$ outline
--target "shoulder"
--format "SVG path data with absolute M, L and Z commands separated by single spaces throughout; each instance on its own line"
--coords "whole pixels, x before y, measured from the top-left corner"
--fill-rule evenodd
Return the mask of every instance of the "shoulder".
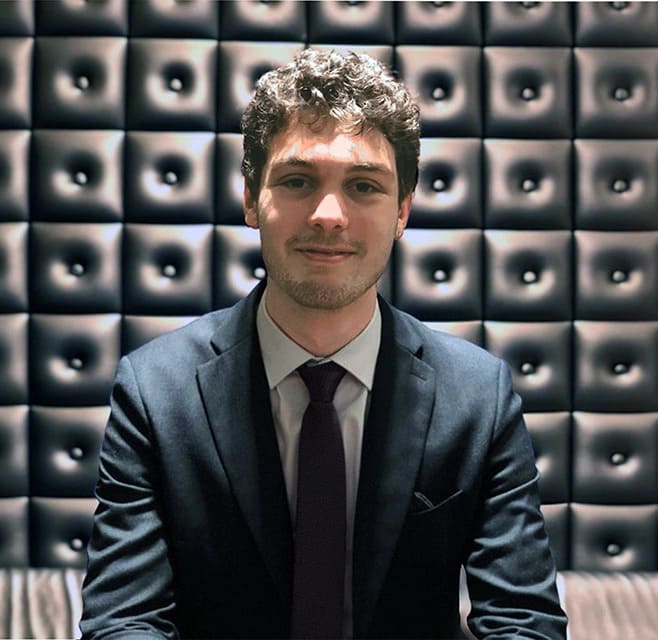
M 224 309 L 208 313 L 179 328 L 154 338 L 125 356 L 134 370 L 138 371 L 145 368 L 154 369 L 161 367 L 174 367 L 178 369 L 183 369 L 189 366 L 195 367 L 214 355 L 211 343 L 211 339 L 221 326 L 230 310 Z
M 478 377 L 488 374 L 497 376 L 504 363 L 501 359 L 475 344 L 464 339 L 439 330 L 431 329 L 421 321 L 398 309 L 390 307 L 393 315 L 395 340 L 412 351 L 420 358 L 435 369 L 448 370 L 458 376 L 477 374 Z

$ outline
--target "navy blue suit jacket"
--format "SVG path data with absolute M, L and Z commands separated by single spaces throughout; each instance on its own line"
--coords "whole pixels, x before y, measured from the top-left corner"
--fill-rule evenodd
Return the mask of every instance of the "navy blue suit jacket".
M 111 402 L 112 409 L 102 448 L 95 520 L 83 593 L 84 611 L 81 627 L 86 638 L 221 637 L 285 637 L 289 632 L 293 538 L 284 482 L 255 325 L 255 312 L 263 286 L 232 308 L 213 312 L 177 331 L 156 339 L 120 360 Z M 354 628 L 356 637 L 458 637 L 458 581 L 460 566 L 465 564 L 472 603 L 471 628 L 482 637 L 564 638 L 566 622 L 557 598 L 554 567 L 540 514 L 533 451 L 522 419 L 520 398 L 513 393 L 507 365 L 465 341 L 432 330 L 381 300 L 382 338 L 364 437 L 355 521 L 353 571 Z

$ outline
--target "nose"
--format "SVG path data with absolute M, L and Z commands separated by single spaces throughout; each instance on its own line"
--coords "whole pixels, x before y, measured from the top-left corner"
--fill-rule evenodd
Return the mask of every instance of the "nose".
M 338 229 L 343 229 L 347 227 L 348 221 L 341 199 L 333 193 L 324 193 L 320 199 L 309 217 L 308 222 L 312 227 L 320 227 L 325 231 L 332 231 Z

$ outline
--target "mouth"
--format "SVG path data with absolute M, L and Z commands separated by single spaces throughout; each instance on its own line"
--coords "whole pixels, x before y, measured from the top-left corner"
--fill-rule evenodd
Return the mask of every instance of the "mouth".
M 295 248 L 295 251 L 301 254 L 307 259 L 318 262 L 339 262 L 347 259 L 351 256 L 356 255 L 354 249 L 348 247 L 316 245 L 303 245 Z

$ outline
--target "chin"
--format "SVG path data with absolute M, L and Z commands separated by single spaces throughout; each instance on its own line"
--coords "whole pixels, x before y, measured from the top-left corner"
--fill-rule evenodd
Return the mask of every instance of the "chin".
M 337 310 L 346 307 L 366 293 L 370 286 L 346 285 L 330 285 L 323 283 L 304 281 L 306 282 L 288 282 L 284 288 L 288 295 L 299 305 L 310 309 L 329 310 Z

